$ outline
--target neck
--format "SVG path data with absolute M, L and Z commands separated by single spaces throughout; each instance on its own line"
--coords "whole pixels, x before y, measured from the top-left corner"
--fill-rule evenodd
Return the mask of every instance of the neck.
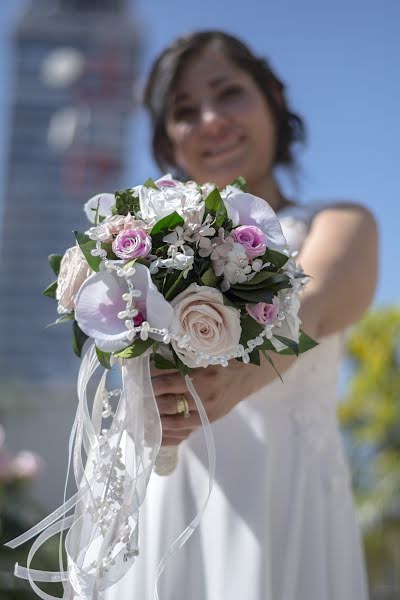
M 292 202 L 283 196 L 277 183 L 272 173 L 262 177 L 258 180 L 248 184 L 248 192 L 266 200 L 273 210 L 277 211 L 286 206 Z

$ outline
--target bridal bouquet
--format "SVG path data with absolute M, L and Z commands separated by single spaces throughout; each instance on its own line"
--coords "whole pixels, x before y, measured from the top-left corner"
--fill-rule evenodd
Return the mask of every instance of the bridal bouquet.
M 17 565 L 15 574 L 27 578 L 40 598 L 53 598 L 43 594 L 33 581 L 62 581 L 67 592 L 88 600 L 95 598 L 123 576 L 138 554 L 138 530 L 139 508 L 144 499 L 150 475 L 160 460 L 161 423 L 151 384 L 150 361 L 159 369 L 179 369 L 195 402 L 203 423 L 209 455 L 210 492 L 214 468 L 214 449 L 207 416 L 190 378 L 191 369 L 212 365 L 227 366 L 232 359 L 260 365 L 260 352 L 273 365 L 270 351 L 296 355 L 315 345 L 300 329 L 299 311 L 299 292 L 306 278 L 288 251 L 278 218 L 267 202 L 243 191 L 241 179 L 222 190 L 211 184 L 183 183 L 166 176 L 161 179 L 111 194 L 96 195 L 86 203 L 84 209 L 92 225 L 85 233 L 75 232 L 76 245 L 68 249 L 63 256 L 51 255 L 48 259 L 58 279 L 43 292 L 58 301 L 58 323 L 72 321 L 74 351 L 80 356 L 87 339 L 91 344 L 84 356 L 78 379 L 78 409 L 70 440 L 70 457 L 78 489 L 77 494 L 40 524 L 10 544 L 14 547 L 40 533 L 29 555 L 27 569 Z M 51 574 L 31 569 L 30 563 L 34 552 L 49 536 L 66 530 L 67 570 Z M 105 368 L 95 391 L 91 413 L 88 404 L 88 384 L 100 364 Z M 115 366 L 120 374 L 121 387 L 107 391 L 107 375 Z M 174 546 L 179 548 L 194 530 L 208 501 Z M 170 471 L 176 462 L 175 448 L 164 452 L 162 470 Z M 74 507 L 74 515 L 65 516 Z

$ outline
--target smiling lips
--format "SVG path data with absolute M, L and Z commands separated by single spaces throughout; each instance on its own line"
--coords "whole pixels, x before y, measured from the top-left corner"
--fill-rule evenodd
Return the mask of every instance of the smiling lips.
M 232 142 L 227 143 L 219 145 L 216 145 L 209 149 L 203 151 L 202 156 L 205 159 L 210 159 L 212 160 L 220 158 L 225 158 L 225 156 L 235 152 L 241 145 L 244 140 L 243 135 Z

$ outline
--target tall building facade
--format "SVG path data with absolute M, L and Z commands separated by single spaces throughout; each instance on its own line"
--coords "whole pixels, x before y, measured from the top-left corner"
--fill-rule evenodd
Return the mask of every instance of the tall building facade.
M 57 318 L 55 302 L 42 295 L 42 291 L 54 278 L 46 259 L 50 253 L 62 254 L 66 248 L 74 245 L 73 229 L 84 231 L 88 226 L 82 211 L 83 202 L 96 193 L 118 189 L 127 148 L 127 136 L 133 103 L 133 85 L 138 53 L 138 34 L 129 16 L 126 0 L 33 0 L 17 24 L 15 32 L 15 82 L 10 116 L 11 120 L 6 187 L 0 243 L 0 381 L 17 379 L 45 381 L 49 378 L 70 378 L 80 365 L 71 348 L 70 324 L 43 329 Z

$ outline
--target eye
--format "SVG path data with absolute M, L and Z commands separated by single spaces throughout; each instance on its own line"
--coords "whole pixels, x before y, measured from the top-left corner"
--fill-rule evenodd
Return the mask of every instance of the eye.
M 196 114 L 196 109 L 194 106 L 188 105 L 177 106 L 173 111 L 173 119 L 176 121 L 185 121 L 192 120 L 195 118 Z
M 242 94 L 243 90 L 242 90 L 241 86 L 234 84 L 228 86 L 221 90 L 219 94 L 219 98 L 223 100 L 233 98 Z

